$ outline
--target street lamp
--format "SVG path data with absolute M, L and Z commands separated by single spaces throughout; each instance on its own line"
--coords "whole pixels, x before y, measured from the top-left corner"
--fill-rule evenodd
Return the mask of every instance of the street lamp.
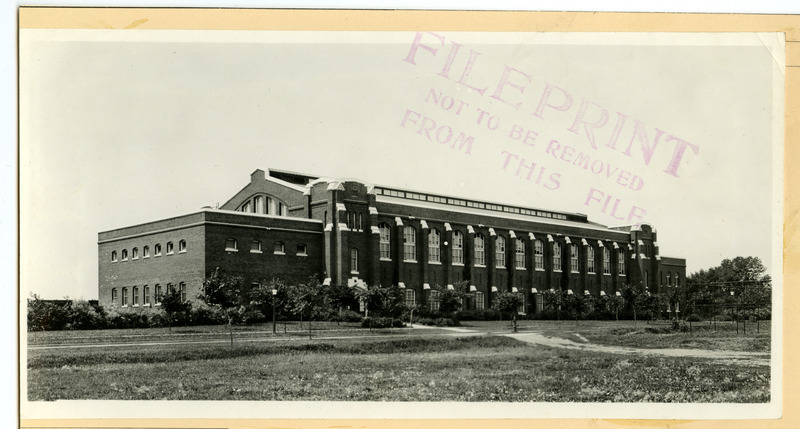
M 272 289 L 272 303 L 273 309 L 272 313 L 273 319 L 273 334 L 276 335 L 276 297 L 278 292 L 277 289 Z

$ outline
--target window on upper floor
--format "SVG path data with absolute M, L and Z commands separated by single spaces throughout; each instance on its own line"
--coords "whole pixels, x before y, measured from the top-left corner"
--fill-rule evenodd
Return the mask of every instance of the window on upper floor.
M 606 248 L 604 246 L 603 251 L 603 273 L 606 274 L 611 274 L 611 272 L 610 251 Z
M 134 260 L 138 259 L 139 256 L 137 255 L 139 254 L 138 249 L 137 247 L 133 247 L 131 253 L 131 259 Z
M 174 252 L 174 246 L 172 242 L 171 241 L 166 243 L 166 254 L 169 255 L 173 254 Z
M 253 202 L 255 213 L 262 214 L 266 214 L 266 211 L 264 197 L 259 195 L 253 198 Z
M 187 244 L 185 240 L 180 240 L 178 244 L 178 249 L 179 253 L 183 253 L 187 251 Z
M 525 242 L 519 238 L 515 238 L 515 267 L 518 269 L 526 269 L 526 255 Z
M 262 253 L 262 245 L 261 241 L 257 240 L 253 240 L 251 243 L 250 253 Z
M 619 249 L 618 252 L 618 274 L 621 275 L 626 275 L 626 261 L 625 252 L 623 249 Z
M 150 256 L 150 250 L 149 246 L 144 246 L 143 249 L 143 258 L 149 258 Z
M 162 248 L 160 244 L 156 244 L 154 247 L 154 254 L 156 257 L 162 255 Z
M 132 287 L 132 305 L 138 307 L 139 305 L 139 290 L 137 286 Z
M 387 260 L 391 260 L 391 230 L 390 226 L 385 223 L 381 223 L 379 226 L 379 247 L 380 259 Z
M 504 237 L 497 235 L 495 243 L 495 266 L 499 268 L 506 268 L 506 241 Z
M 436 229 L 432 228 L 428 234 L 428 240 L 429 262 L 437 263 L 441 263 L 440 248 L 440 232 Z
M 570 246 L 570 266 L 571 272 L 575 273 L 579 272 L 579 258 L 578 254 L 579 252 L 577 244 L 571 243 Z
M 237 239 L 233 238 L 228 238 L 227 240 L 226 238 L 225 250 L 228 251 L 238 251 L 238 243 Z
M 593 247 L 591 246 L 586 246 L 586 256 L 587 272 L 590 273 L 595 273 L 595 252 Z
M 116 251 L 112 251 L 111 254 L 111 262 L 117 262 L 118 260 L 117 252 Z
M 479 266 L 485 266 L 485 240 L 483 234 L 477 233 L 474 239 L 474 265 Z
M 128 251 L 127 249 L 123 249 L 122 252 L 122 261 L 127 261 L 128 259 Z
M 553 270 L 558 272 L 562 271 L 562 248 L 560 243 L 554 242 L 553 245 Z
M 535 260 L 534 259 L 535 265 L 535 270 L 544 270 L 544 243 L 540 240 L 536 239 L 534 242 Z
M 275 242 L 274 247 L 274 254 L 283 255 L 285 254 L 285 246 L 283 242 Z
M 463 234 L 459 231 L 454 231 L 453 234 L 452 257 L 452 263 L 456 265 L 464 265 L 464 251 L 463 242 L 464 244 Z
M 308 255 L 307 250 L 307 245 L 305 244 L 298 244 L 297 247 L 297 253 L 296 251 L 297 256 L 306 256 Z
M 416 260 L 416 231 L 414 227 L 410 226 L 404 226 L 404 261 L 415 262 Z
M 358 250 L 354 248 L 350 250 L 350 269 L 351 273 L 356 274 L 359 272 L 358 261 Z

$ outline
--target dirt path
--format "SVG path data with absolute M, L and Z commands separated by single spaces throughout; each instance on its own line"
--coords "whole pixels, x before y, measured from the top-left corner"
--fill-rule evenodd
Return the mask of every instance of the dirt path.
M 579 343 L 566 339 L 549 337 L 536 333 L 519 333 L 515 334 L 502 334 L 527 343 L 552 347 L 619 354 L 676 357 L 687 357 L 715 359 L 720 361 L 738 364 L 761 365 L 770 365 L 769 353 L 726 351 L 699 349 L 646 349 L 612 346 L 606 346 L 587 343 Z

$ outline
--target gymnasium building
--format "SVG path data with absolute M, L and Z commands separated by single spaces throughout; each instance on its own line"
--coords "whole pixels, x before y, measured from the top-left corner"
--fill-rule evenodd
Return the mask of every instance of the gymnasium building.
M 157 307 L 157 297 L 169 288 L 177 288 L 186 300 L 196 300 L 205 277 L 217 267 L 245 278 L 246 284 L 259 284 L 277 277 L 289 283 L 307 281 L 311 275 L 323 281 L 363 288 L 367 285 L 397 285 L 405 290 L 407 304 L 438 308 L 436 285 L 452 288 L 453 284 L 467 280 L 470 292 L 468 307 L 479 310 L 490 307 L 493 295 L 506 290 L 521 294 L 525 301 L 520 313 L 534 314 L 543 310 L 542 291 L 552 289 L 597 296 L 616 294 L 624 284 L 640 284 L 652 292 L 684 285 L 686 272 L 685 259 L 660 256 L 656 229 L 647 224 L 609 228 L 589 221 L 586 215 L 502 204 L 368 184 L 360 181 L 323 178 L 277 170 L 252 172 L 249 183 L 219 208 L 204 208 L 195 213 L 98 233 L 99 299 L 101 306 Z

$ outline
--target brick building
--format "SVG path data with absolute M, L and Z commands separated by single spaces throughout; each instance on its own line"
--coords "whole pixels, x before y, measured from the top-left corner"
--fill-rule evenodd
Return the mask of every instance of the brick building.
M 157 294 L 175 286 L 191 300 L 199 294 L 204 277 L 216 267 L 244 276 L 247 285 L 277 278 L 296 283 L 315 275 L 322 281 L 354 286 L 395 284 L 405 289 L 407 303 L 436 306 L 436 285 L 447 286 L 467 280 L 471 292 L 468 306 L 477 309 L 489 308 L 493 294 L 503 291 L 519 292 L 524 299 L 523 313 L 535 313 L 542 310 L 542 290 L 553 289 L 598 296 L 615 294 L 624 284 L 640 284 L 653 292 L 685 284 L 685 259 L 661 257 L 655 229 L 648 225 L 609 228 L 589 221 L 585 215 L 494 203 L 367 184 L 360 181 L 321 178 L 275 170 L 255 170 L 249 183 L 219 209 L 205 209 L 192 214 L 99 233 L 99 298 L 101 305 L 154 306 Z

